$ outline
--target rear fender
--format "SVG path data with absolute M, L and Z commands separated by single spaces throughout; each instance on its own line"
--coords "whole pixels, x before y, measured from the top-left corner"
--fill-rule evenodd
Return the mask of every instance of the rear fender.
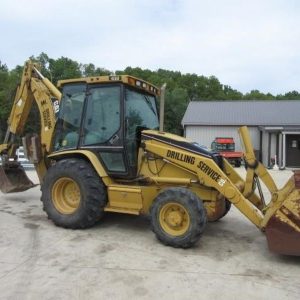
M 107 173 L 98 157 L 92 152 L 87 150 L 68 150 L 70 151 L 66 151 L 54 153 L 48 155 L 48 158 L 55 160 L 59 160 L 69 158 L 76 157 L 80 157 L 89 161 L 94 168 L 97 173 L 102 179 L 105 185 L 108 186 L 108 185 L 113 183 L 112 179 L 111 178 Z

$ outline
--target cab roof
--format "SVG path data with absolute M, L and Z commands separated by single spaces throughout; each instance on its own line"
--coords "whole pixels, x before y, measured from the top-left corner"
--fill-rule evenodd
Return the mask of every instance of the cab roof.
M 152 84 L 150 83 L 135 77 L 128 75 L 111 75 L 109 76 L 100 76 L 81 78 L 73 79 L 59 80 L 57 86 L 60 88 L 64 86 L 65 84 L 78 83 L 94 84 L 109 83 L 118 82 L 126 84 L 138 89 L 146 91 L 154 95 L 160 95 L 160 89 Z

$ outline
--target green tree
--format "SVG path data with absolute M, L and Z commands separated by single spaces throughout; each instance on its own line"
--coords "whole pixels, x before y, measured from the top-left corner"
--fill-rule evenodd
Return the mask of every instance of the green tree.
M 30 59 L 31 60 L 39 64 L 41 68 L 41 73 L 50 80 L 52 79 L 52 75 L 49 69 L 49 57 L 46 53 L 42 52 L 42 53 L 37 56 L 38 57 L 31 56 Z
M 183 74 L 178 71 L 172 71 L 164 69 L 159 69 L 155 71 L 138 67 L 131 67 L 129 66 L 122 70 L 115 71 L 117 75 L 128 74 L 150 82 L 159 87 L 166 81 L 167 85 L 165 111 L 165 130 L 174 133 L 180 134 L 182 130 L 181 125 L 181 121 L 189 101 L 206 100 L 248 100 L 295 99 L 300 100 L 300 95 L 298 91 L 291 91 L 284 94 L 275 96 L 270 93 L 263 93 L 258 90 L 253 90 L 248 93 L 244 94 L 234 89 L 228 85 L 224 85 L 214 76 L 207 77 L 202 75 L 192 74 Z M 61 79 L 66 79 L 95 76 L 108 75 L 113 73 L 109 70 L 95 65 L 91 63 L 81 63 L 66 57 L 61 57 L 56 59 L 49 57 L 46 53 L 42 52 L 37 56 L 31 56 L 30 59 L 40 64 L 42 73 L 55 84 Z M 11 109 L 12 101 L 14 97 L 16 87 L 20 80 L 23 68 L 22 66 L 17 66 L 10 71 L 0 60 L 0 137 L 2 140 L 6 127 L 6 121 Z M 39 119 L 37 110 L 33 109 L 26 130 L 37 130 L 38 119 Z
M 231 100 L 239 100 L 243 99 L 243 95 L 242 93 L 237 91 L 237 90 L 232 89 L 230 86 L 226 85 L 223 86 L 223 91 L 226 99 Z
M 269 93 L 266 94 L 262 93 L 258 90 L 251 90 L 251 92 L 244 95 L 243 99 L 248 100 L 272 100 L 276 98 L 271 94 Z
M 0 62 L 0 137 L 1 141 L 3 140 L 6 128 L 6 121 L 8 113 L 9 107 L 7 100 L 8 89 L 7 88 L 9 79 L 9 75 L 7 67 Z
M 166 94 L 165 113 L 164 131 L 171 132 L 177 134 L 182 134 L 182 130 L 181 121 L 185 112 L 188 102 L 188 94 L 186 90 L 182 88 L 176 88 L 171 91 L 167 90 Z
M 49 61 L 49 71 L 51 72 L 52 76 L 52 81 L 56 84 L 58 80 L 74 78 L 78 78 L 82 77 L 81 67 L 80 63 L 65 57 L 62 57 L 55 60 L 50 58 Z
M 85 77 L 101 76 L 105 75 L 109 75 L 112 73 L 108 70 L 103 68 L 96 67 L 94 64 L 90 63 L 88 64 L 83 64 L 81 68 L 82 70 L 82 75 Z
M 280 99 L 293 100 L 300 100 L 300 93 L 294 90 L 294 91 L 289 92 L 284 94 L 284 96 Z

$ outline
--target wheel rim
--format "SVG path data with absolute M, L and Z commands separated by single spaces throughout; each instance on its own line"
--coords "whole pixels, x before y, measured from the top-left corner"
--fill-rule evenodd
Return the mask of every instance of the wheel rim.
M 52 200 L 55 207 L 60 213 L 65 214 L 71 214 L 75 212 L 78 208 L 80 204 L 81 197 L 80 193 L 80 189 L 78 185 L 73 179 L 65 177 L 58 179 L 54 184 L 52 188 Z
M 189 228 L 190 224 L 190 217 L 188 212 L 184 206 L 178 203 L 174 202 L 172 202 L 165 204 L 161 209 L 159 215 L 159 219 L 162 229 L 168 234 L 174 236 L 179 236 L 185 234 Z

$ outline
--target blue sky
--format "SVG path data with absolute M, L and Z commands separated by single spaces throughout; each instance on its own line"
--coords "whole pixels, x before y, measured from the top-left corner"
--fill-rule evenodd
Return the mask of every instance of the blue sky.
M 105 0 L 74 1 L 68 0 L 25 0 L 1 0 L 1 12 L 0 23 L 1 35 L 0 60 L 10 68 L 23 63 L 30 55 L 37 55 L 43 52 L 54 58 L 65 56 L 83 63 L 91 62 L 98 66 L 113 70 L 123 69 L 127 66 L 147 68 L 153 70 L 160 68 L 207 76 L 215 75 L 221 82 L 245 93 L 255 89 L 276 94 L 294 90 L 300 90 L 300 1 L 292 0 L 260 0 L 245 1 L 241 0 L 214 1 L 188 0 L 183 1 Z

